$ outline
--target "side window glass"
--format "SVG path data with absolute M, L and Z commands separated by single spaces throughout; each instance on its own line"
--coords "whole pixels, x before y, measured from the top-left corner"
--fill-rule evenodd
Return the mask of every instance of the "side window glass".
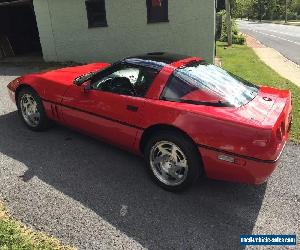
M 174 76 L 171 76 L 162 94 L 162 98 L 168 100 L 179 100 L 183 97 L 187 95 L 192 92 L 197 90 L 197 88 L 191 85 L 186 83 L 178 78 Z
M 135 88 L 137 96 L 142 97 L 144 97 L 147 93 L 154 80 L 158 73 L 156 70 L 148 68 L 141 68 L 139 77 L 136 83 L 135 84 Z
M 119 69 L 112 73 L 97 80 L 92 84 L 92 88 L 98 90 L 115 93 L 118 94 L 135 96 L 136 95 L 135 91 L 134 86 L 139 76 L 140 72 L 141 71 L 137 68 L 131 67 L 126 67 L 126 66 L 120 69 Z
M 146 94 L 158 72 L 155 70 L 147 68 L 130 66 L 126 65 L 103 77 L 98 79 L 92 83 L 92 88 L 97 90 L 133 96 L 144 97 Z
M 112 74 L 114 78 L 115 77 L 124 77 L 128 79 L 134 85 L 135 85 L 138 79 L 140 73 L 140 69 L 136 68 L 128 67 L 124 69 L 122 69 Z

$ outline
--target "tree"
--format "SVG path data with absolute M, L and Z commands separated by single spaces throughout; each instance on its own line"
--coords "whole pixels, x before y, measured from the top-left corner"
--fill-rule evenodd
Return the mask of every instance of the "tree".
M 288 21 L 288 19 L 300 19 L 300 0 L 229 0 L 230 4 L 231 11 L 232 17 L 237 18 L 245 18 L 257 20 L 268 20 L 279 19 Z M 223 6 L 224 0 L 218 0 L 219 5 L 217 6 L 220 8 L 226 7 Z
M 256 19 L 260 20 L 265 19 L 269 20 L 278 19 L 286 19 L 293 18 L 297 18 L 297 15 L 300 15 L 300 0 L 231 0 L 232 4 L 232 13 L 234 17 L 248 17 L 248 19 Z
M 258 16 L 257 5 L 258 7 L 258 0 L 234 0 L 233 10 L 232 12 L 234 17 L 238 17 L 243 18 L 247 17 L 249 19 L 256 19 Z
M 288 0 L 285 0 L 285 23 L 289 22 L 288 21 Z
M 235 17 L 239 17 L 241 18 L 246 17 L 246 11 L 247 5 L 247 1 L 243 0 L 234 0 L 234 3 L 232 3 L 231 8 L 231 12 L 234 18 Z
M 291 3 L 291 7 L 290 7 L 292 12 L 297 13 L 295 14 L 300 15 L 300 0 L 293 0 Z
M 267 16 L 268 19 L 273 20 L 274 16 L 274 12 L 276 11 L 277 1 L 278 0 L 269 0 L 266 5 L 266 10 L 267 8 L 266 12 Z
M 230 0 L 226 0 L 225 2 L 226 6 L 226 20 L 227 30 L 228 42 L 228 46 L 231 46 L 232 44 L 232 28 L 231 15 L 230 4 Z

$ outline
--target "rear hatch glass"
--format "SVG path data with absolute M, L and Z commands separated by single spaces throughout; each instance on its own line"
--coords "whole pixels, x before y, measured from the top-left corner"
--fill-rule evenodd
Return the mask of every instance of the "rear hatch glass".
M 175 70 L 173 74 L 170 78 L 162 94 L 162 99 L 189 103 L 203 105 L 213 106 L 236 107 L 240 107 L 248 103 L 256 97 L 259 91 L 259 87 L 214 65 L 208 64 L 203 61 L 195 61 Z

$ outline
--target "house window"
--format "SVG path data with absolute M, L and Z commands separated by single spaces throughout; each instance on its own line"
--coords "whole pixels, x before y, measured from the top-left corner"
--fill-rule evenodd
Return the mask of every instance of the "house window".
M 147 0 L 147 11 L 148 23 L 166 22 L 170 21 L 168 19 L 168 0 Z
M 88 22 L 88 26 L 89 28 L 98 27 L 105 27 L 107 26 L 106 11 L 105 4 L 105 0 L 86 0 L 85 2 L 86 6 Z

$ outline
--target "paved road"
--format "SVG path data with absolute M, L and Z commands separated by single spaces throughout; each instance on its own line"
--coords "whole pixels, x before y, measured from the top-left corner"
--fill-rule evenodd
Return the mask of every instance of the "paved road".
M 4 66 L 0 66 L 0 200 L 4 201 L 10 212 L 14 217 L 26 224 L 55 236 L 65 242 L 76 246 L 80 249 L 198 249 L 239 249 L 239 235 L 255 233 L 296 233 L 300 236 L 300 147 L 290 143 L 283 154 L 282 163 L 267 183 L 258 187 L 238 184 L 206 180 L 198 183 L 188 191 L 178 194 L 169 193 L 153 184 L 146 173 L 142 159 L 101 142 L 59 126 L 42 133 L 34 133 L 25 128 L 19 120 L 14 105 L 10 102 L 5 88 L 7 83 L 21 73 L 37 70 L 30 68 Z
M 243 21 L 238 21 L 239 30 L 242 32 L 247 34 L 255 38 L 268 47 L 274 48 L 276 50 L 292 61 L 300 65 L 300 26 L 293 26 L 283 25 L 268 23 L 263 23 Z

